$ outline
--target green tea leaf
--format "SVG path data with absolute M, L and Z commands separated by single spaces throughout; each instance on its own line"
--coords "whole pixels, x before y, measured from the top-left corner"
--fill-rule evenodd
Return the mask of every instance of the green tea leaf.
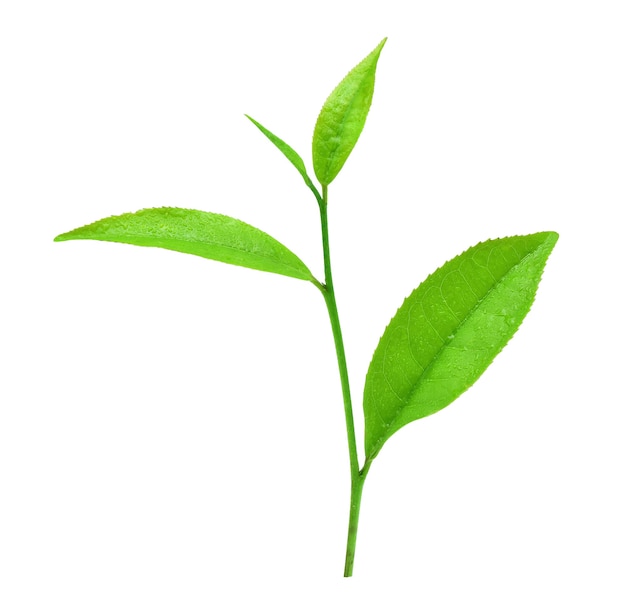
M 321 201 L 321 197 L 317 189 L 311 180 L 307 173 L 305 165 L 303 160 L 295 150 L 281 139 L 279 138 L 254 119 L 248 115 L 245 115 L 285 156 L 296 168 L 303 178 L 306 184 L 312 191 L 318 201 Z
M 330 95 L 324 104 L 318 117 L 313 134 L 313 164 L 316 177 L 322 185 L 329 185 L 340 171 L 354 147 L 363 129 L 373 96 L 377 61 L 387 38 L 385 38 L 365 59 L 350 71 Z
M 558 238 L 555 232 L 542 233 L 491 240 L 478 244 L 445 264 L 426 279 L 404 302 L 387 327 L 375 352 L 367 374 L 364 393 L 365 445 L 368 458 L 373 459 L 390 436 L 409 422 L 428 416 L 446 407 L 475 382 L 513 335 L 531 307 L 546 261 Z
M 223 215 L 196 210 L 175 208 L 153 208 L 106 218 L 56 237 L 54 241 L 79 240 L 83 239 L 117 242 L 150 247 L 158 247 L 199 256 L 231 264 L 316 282 L 309 270 L 299 258 L 271 236 L 241 221 Z

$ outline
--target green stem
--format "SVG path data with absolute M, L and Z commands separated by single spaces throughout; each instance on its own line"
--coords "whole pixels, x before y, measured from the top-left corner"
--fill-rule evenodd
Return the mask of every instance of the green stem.
M 350 507 L 350 513 L 344 571 L 344 577 L 352 577 L 355 554 L 361 498 L 365 478 L 359 477 L 352 481 Z
M 359 466 L 349 382 L 344 346 L 334 291 L 330 258 L 327 211 L 327 187 L 323 185 L 323 201 L 320 205 L 325 276 L 325 286 L 323 292 L 327 307 L 334 339 L 342 390 L 350 459 L 350 472 L 353 481 L 359 476 Z
M 344 576 L 348 577 L 352 575 L 361 498 L 363 486 L 370 464 L 366 462 L 363 470 L 359 472 L 359 464 L 348 375 L 345 352 L 335 296 L 330 258 L 327 211 L 327 186 L 323 185 L 322 190 L 322 202 L 319 203 L 321 220 L 325 277 L 325 285 L 321 288 L 327 307 L 333 334 L 342 389 L 348 444 L 350 462 L 351 488 L 350 515 Z
M 361 499 L 363 488 L 367 474 L 369 470 L 370 462 L 366 461 L 364 468 L 359 474 L 357 478 L 352 480 L 350 508 L 350 513 L 347 542 L 344 572 L 344 577 L 352 577 L 357 537 L 360 508 Z

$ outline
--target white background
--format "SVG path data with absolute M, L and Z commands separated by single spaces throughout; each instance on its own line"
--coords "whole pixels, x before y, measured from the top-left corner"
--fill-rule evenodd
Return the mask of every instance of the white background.
M 1 376 L 0 381 L 0 598 L 4 600 L 397 599 L 626 599 L 626 539 L 624 351 L 624 255 L 622 207 L 626 197 L 626 15 L 621 1 L 317 2 L 8 1 L 0 7 Z M 159 250 L 91 242 L 52 244 L 54 235 L 112 214 L 166 205 L 220 212 L 245 220 L 275 236 L 323 277 L 316 204 L 297 172 L 245 118 L 248 112 L 298 150 L 310 167 L 310 137 L 319 109 L 333 86 L 386 35 L 390 37 L 380 59 L 373 107 L 359 144 L 330 190 L 331 245 L 353 389 L 359 443 L 362 438 L 361 398 L 364 375 L 377 340 L 403 298 L 434 268 L 481 239 L 553 229 L 561 235 L 544 275 L 535 305 L 519 332 L 478 383 L 450 407 L 395 434 L 374 464 L 365 487 L 354 579 L 341 579 L 348 509 L 348 462 L 339 385 L 330 330 L 321 295 L 308 283 Z

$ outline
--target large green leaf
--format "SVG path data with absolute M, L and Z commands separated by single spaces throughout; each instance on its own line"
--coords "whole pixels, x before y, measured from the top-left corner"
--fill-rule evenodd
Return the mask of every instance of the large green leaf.
M 373 96 L 377 62 L 386 41 L 386 37 L 365 59 L 350 71 L 329 96 L 322 108 L 316 123 L 313 136 L 313 164 L 316 177 L 322 185 L 329 185 L 340 171 L 354 147 L 363 129 Z
M 387 327 L 375 352 L 367 374 L 364 393 L 365 443 L 367 458 L 373 459 L 390 436 L 409 422 L 428 416 L 446 407 L 475 382 L 513 335 L 531 307 L 546 261 L 558 238 L 554 231 L 504 238 L 480 243 L 450 261 L 429 276 L 404 302 Z
M 254 119 L 248 115 L 244 115 L 284 154 L 284 155 L 294 166 L 302 176 L 306 184 L 312 191 L 318 201 L 321 201 L 320 194 L 308 175 L 303 159 L 300 156 L 293 148 Z
M 175 208 L 153 208 L 106 218 L 56 237 L 54 241 L 78 240 L 85 239 L 126 243 L 141 246 L 158 247 L 199 256 L 227 263 L 315 282 L 315 278 L 301 260 L 288 249 L 269 235 L 241 221 L 223 215 L 196 210 Z

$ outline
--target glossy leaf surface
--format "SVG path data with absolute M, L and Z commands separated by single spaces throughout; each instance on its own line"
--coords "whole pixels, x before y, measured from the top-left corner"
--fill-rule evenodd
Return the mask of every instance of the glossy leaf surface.
M 372 100 L 374 89 L 376 67 L 381 51 L 386 41 L 386 37 L 365 59 L 350 71 L 329 96 L 322 108 L 317 120 L 313 136 L 313 164 L 316 177 L 322 185 L 329 185 L 338 174 L 356 144 L 363 129 Z
M 542 233 L 491 240 L 478 244 L 450 261 L 429 276 L 404 302 L 387 327 L 375 352 L 366 377 L 364 397 L 366 456 L 372 460 L 390 436 L 405 425 L 443 409 L 474 383 L 515 333 L 531 306 L 547 259 L 558 238 L 555 232 Z
M 306 184 L 313 192 L 319 201 L 321 198 L 318 191 L 309 177 L 303 160 L 297 152 L 293 148 L 271 132 L 257 121 L 248 115 L 245 115 L 283 154 L 294 166 L 302 176 Z
M 153 208 L 106 218 L 56 237 L 54 241 L 79 240 L 95 240 L 117 242 L 150 247 L 157 247 L 190 254 L 231 264 L 279 274 L 304 280 L 315 281 L 309 270 L 299 258 L 283 245 L 267 234 L 241 221 L 223 215 L 196 210 L 175 208 Z

